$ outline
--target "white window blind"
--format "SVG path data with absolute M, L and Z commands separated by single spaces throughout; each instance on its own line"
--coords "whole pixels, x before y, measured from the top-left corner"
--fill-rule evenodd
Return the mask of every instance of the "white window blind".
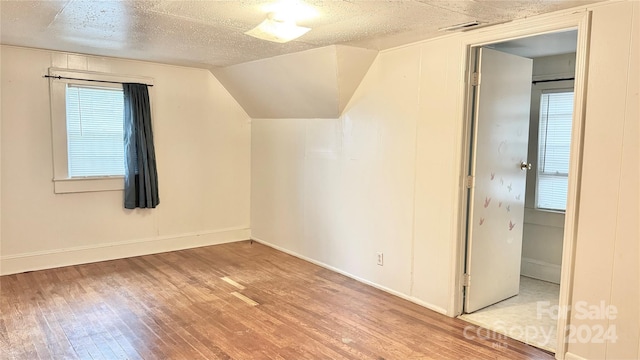
M 120 176 L 124 175 L 123 115 L 124 109 L 122 89 L 112 88 L 105 88 L 68 84 L 66 90 L 67 147 L 68 153 L 68 177 Z
M 539 144 L 538 165 L 537 169 L 536 208 L 565 211 L 566 209 L 569 164 L 574 94 L 572 90 L 542 93 L 540 101 Z

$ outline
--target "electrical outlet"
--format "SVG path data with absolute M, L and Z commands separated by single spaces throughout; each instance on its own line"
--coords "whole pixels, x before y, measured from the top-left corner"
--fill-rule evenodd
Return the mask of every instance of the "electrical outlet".
M 377 255 L 377 265 L 382 266 L 383 266 L 384 261 L 383 254 L 382 252 L 378 252 Z

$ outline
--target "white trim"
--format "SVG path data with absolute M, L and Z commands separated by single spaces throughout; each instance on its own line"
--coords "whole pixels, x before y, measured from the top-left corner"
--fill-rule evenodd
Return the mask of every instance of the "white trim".
M 1 134 L 2 124 L 1 117 L 2 119 L 2 100 L 1 102 L 2 96 L 2 86 L 0 86 L 0 227 L 2 227 L 2 215 L 1 217 L 2 211 L 2 190 L 3 188 L 1 182 L 2 177 L 3 179 L 2 172 L 2 154 L 1 156 L 2 150 L 2 145 L 1 147 L 2 138 Z M 2 57 L 2 47 L 5 45 L 0 45 L 0 67 L 1 69 Z M 2 250 L 2 232 L 0 228 L 0 254 Z M 0 79 L 2 76 L 0 73 Z
M 582 139 L 586 93 L 587 67 L 591 11 L 584 6 L 571 12 L 562 12 L 484 28 L 461 35 L 460 44 L 468 50 L 468 57 L 461 71 L 468 69 L 471 58 L 471 48 L 531 36 L 572 29 L 577 29 L 578 33 L 576 60 L 574 111 L 574 122 L 572 132 L 572 144 L 569 174 L 568 199 L 565 219 L 562 268 L 561 273 L 559 307 L 567 307 L 571 301 L 571 291 L 573 284 L 575 248 L 578 218 L 579 180 L 581 174 L 582 152 Z M 465 232 L 461 231 L 456 246 L 452 247 L 459 262 L 452 265 L 451 272 L 454 283 L 453 303 L 456 307 L 451 314 L 456 315 L 462 313 L 462 301 L 463 295 L 460 280 L 464 271 L 464 260 L 460 260 L 466 248 Z M 455 110 L 464 123 L 461 135 L 465 137 L 464 148 L 460 160 L 461 172 L 459 188 L 463 191 L 463 179 L 468 167 L 468 163 L 470 140 L 468 132 L 470 117 L 468 111 L 469 95 L 467 84 L 462 96 L 466 100 Z M 555 358 L 562 360 L 566 351 L 565 334 L 569 319 L 569 314 L 561 313 L 558 320 L 558 347 Z M 460 215 L 458 228 L 462 230 L 466 228 L 466 216 Z M 466 210 L 466 195 L 461 198 L 460 207 Z M 465 77 L 465 82 L 469 81 L 470 71 Z
M 572 353 L 568 352 L 566 354 L 565 352 L 564 359 L 567 360 L 587 360 L 587 359 Z
M 532 80 L 534 82 L 539 81 L 543 81 L 554 80 L 560 82 L 569 81 L 573 82 L 573 80 L 565 80 L 570 78 L 574 78 L 575 74 L 567 72 L 568 73 L 543 74 L 545 75 L 533 75 Z M 543 84 L 551 84 L 549 83 L 537 83 L 531 85 L 535 86 L 539 86 Z
M 113 176 L 82 178 L 70 178 L 68 172 L 68 159 L 66 113 L 66 92 L 67 84 L 73 84 L 117 88 L 122 88 L 122 84 L 98 83 L 89 81 L 49 78 L 52 139 L 53 172 L 54 194 L 67 193 L 124 190 L 123 176 Z M 120 75 L 87 71 L 54 68 L 52 67 L 47 70 L 49 75 L 98 81 L 121 82 L 135 82 L 153 85 L 153 78 L 130 75 Z
M 560 308 L 569 308 L 573 288 L 575 253 L 577 238 L 577 228 L 579 216 L 578 209 L 580 194 L 580 180 L 582 175 L 583 133 L 585 118 L 588 58 L 591 20 L 591 10 L 578 21 L 578 33 L 576 57 L 574 88 L 574 121 L 572 127 L 572 138 L 567 197 L 567 205 L 565 213 L 565 218 L 559 301 Z M 558 317 L 557 346 L 556 358 L 562 360 L 567 350 L 567 344 L 565 336 L 570 317 L 570 312 L 560 311 Z
M 229 228 L 225 229 L 139 239 L 108 243 L 25 253 L 0 257 L 0 275 L 5 275 L 38 270 L 110 260 L 160 253 L 246 240 L 250 238 L 250 228 Z
M 56 76 L 84 79 L 98 81 L 107 81 L 119 83 L 133 82 L 142 83 L 148 85 L 154 85 L 154 78 L 132 75 L 124 75 L 78 70 L 73 69 L 53 68 L 49 68 L 49 75 Z M 121 84 L 114 84 L 104 83 L 102 84 L 90 81 L 55 79 L 50 79 L 55 82 L 69 83 L 87 85 L 93 85 L 103 87 L 114 87 L 121 88 Z
M 521 275 L 557 284 L 560 284 L 561 274 L 561 265 L 553 264 L 538 260 L 529 258 L 524 258 L 524 256 L 521 260 Z
M 428 303 L 416 298 L 378 284 L 352 274 L 324 263 L 305 256 L 298 253 L 273 244 L 264 240 L 252 236 L 251 240 L 255 241 L 264 245 L 293 256 L 316 265 L 340 274 L 348 277 L 362 283 L 383 291 L 431 310 L 446 316 L 450 316 L 444 308 Z
M 535 184 L 535 186 L 527 186 L 525 194 L 525 206 L 529 206 L 539 212 L 560 213 L 564 214 L 565 210 L 560 211 L 547 209 L 535 208 L 537 201 L 537 192 L 539 153 L 539 122 L 540 98 L 543 91 L 551 89 L 566 89 L 571 88 L 575 92 L 574 86 L 575 80 L 564 80 L 558 82 L 532 84 L 532 91 L 530 125 L 534 127 L 535 131 L 530 131 L 529 140 L 529 153 L 534 154 L 535 171 L 531 171 L 527 173 L 527 184 Z M 564 227 L 564 216 L 560 226 Z M 571 77 L 576 76 L 573 73 Z
M 83 178 L 53 179 L 54 185 L 54 193 L 58 194 L 83 192 L 104 191 L 115 191 L 124 189 L 124 176 L 113 176 L 111 177 L 101 177 Z
M 564 213 L 567 209 L 550 208 L 539 207 L 540 185 L 541 176 L 561 177 L 568 178 L 568 174 L 548 173 L 544 173 L 541 169 L 542 160 L 541 159 L 540 135 L 542 126 L 541 121 L 542 117 L 540 113 L 542 100 L 542 95 L 554 93 L 570 93 L 574 94 L 574 80 L 566 80 L 553 83 L 544 83 L 534 84 L 531 91 L 532 95 L 531 122 L 535 122 L 535 126 L 536 132 L 534 137 L 535 145 L 534 143 L 535 151 L 532 157 L 535 159 L 535 171 L 532 171 L 527 174 L 527 182 L 532 178 L 535 186 L 527 187 L 528 192 L 526 198 L 528 200 L 534 200 L 528 203 L 537 210 L 542 211 L 557 212 Z M 531 192 L 533 192 L 533 196 L 529 196 Z M 573 121 L 573 113 L 572 115 L 572 123 Z M 531 143 L 528 147 L 531 148 Z
M 471 119 L 473 115 L 474 87 L 469 85 L 476 65 L 475 52 L 468 46 L 464 45 L 463 57 L 466 61 L 460 70 L 465 85 L 461 87 L 457 111 L 462 117 L 458 147 L 461 151 L 457 154 L 460 164 L 458 176 L 459 181 L 458 190 L 459 195 L 456 234 L 451 250 L 450 272 L 454 275 L 450 288 L 450 302 L 449 313 L 455 317 L 463 314 L 464 300 L 463 294 L 465 278 L 466 244 L 468 215 L 467 210 L 467 204 L 470 192 L 465 183 L 471 164 L 470 148 L 472 133 Z

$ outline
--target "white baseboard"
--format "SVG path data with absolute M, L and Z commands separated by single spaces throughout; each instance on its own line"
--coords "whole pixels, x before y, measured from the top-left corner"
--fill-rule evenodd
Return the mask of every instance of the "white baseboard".
M 38 270 L 110 260 L 186 249 L 246 240 L 250 238 L 250 228 L 231 228 L 218 230 L 133 240 L 118 242 L 27 253 L 0 257 L 0 275 L 5 275 Z
M 373 287 L 401 298 L 424 307 L 428 309 L 447 316 L 450 316 L 444 308 L 431 304 L 416 298 L 394 290 L 388 288 L 344 271 L 324 263 L 289 250 L 252 236 L 252 240 L 277 250 L 314 264 L 332 271 L 341 274 L 357 281 Z
M 587 359 L 577 355 L 573 354 L 569 352 L 567 352 L 566 354 L 565 352 L 564 360 L 587 360 Z
M 521 265 L 521 275 L 558 284 L 560 284 L 561 272 L 561 265 L 552 264 L 537 260 L 528 258 L 522 258 Z

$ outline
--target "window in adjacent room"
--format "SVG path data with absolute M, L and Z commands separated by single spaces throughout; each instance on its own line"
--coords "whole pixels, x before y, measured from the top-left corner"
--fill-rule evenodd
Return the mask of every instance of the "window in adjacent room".
M 566 211 L 569 166 L 574 94 L 572 89 L 560 89 L 543 91 L 540 99 L 538 150 L 538 159 L 536 189 L 536 208 L 548 210 Z
M 52 122 L 52 134 L 54 166 L 54 193 L 119 190 L 123 190 L 124 162 L 124 100 L 121 82 L 151 82 L 152 79 L 90 72 L 55 69 L 50 69 L 49 75 L 73 79 L 50 79 Z

